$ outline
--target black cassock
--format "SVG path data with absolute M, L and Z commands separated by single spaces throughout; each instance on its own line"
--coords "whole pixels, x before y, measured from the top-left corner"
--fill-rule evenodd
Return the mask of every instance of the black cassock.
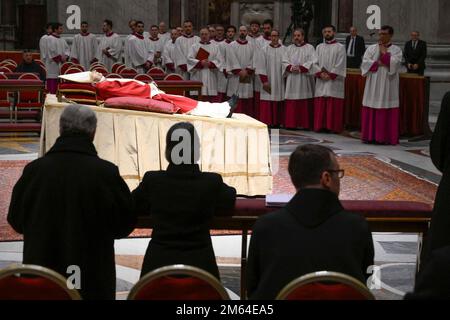
M 128 236 L 137 222 L 133 211 L 130 190 L 119 174 L 118 168 L 112 164 L 99 158 L 94 146 L 88 137 L 73 135 L 59 138 L 51 150 L 42 158 L 32 162 L 26 166 L 22 176 L 14 188 L 7 221 L 18 232 L 24 235 L 24 246 L 23 263 L 43 266 L 54 270 L 67 278 L 73 274 L 67 274 L 67 268 L 72 265 L 79 266 L 81 270 L 81 294 L 83 299 L 114 299 L 116 286 L 114 251 L 114 240 Z

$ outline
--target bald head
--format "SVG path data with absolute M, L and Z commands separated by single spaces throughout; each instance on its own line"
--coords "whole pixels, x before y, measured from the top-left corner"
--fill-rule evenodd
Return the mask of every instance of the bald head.
M 245 26 L 241 26 L 239 29 L 239 39 L 243 41 L 246 40 L 248 33 L 248 28 Z
M 210 33 L 208 28 L 202 28 L 200 31 L 200 37 L 202 42 L 209 42 L 210 38 Z

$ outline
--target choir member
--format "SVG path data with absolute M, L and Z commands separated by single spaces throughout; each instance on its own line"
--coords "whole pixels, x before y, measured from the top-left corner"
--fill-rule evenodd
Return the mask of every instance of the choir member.
M 296 29 L 293 35 L 293 44 L 287 48 L 283 60 L 283 71 L 287 79 L 286 83 L 284 125 L 287 128 L 294 128 L 313 129 L 313 114 L 314 104 L 315 82 L 311 71 L 313 66 L 318 62 L 317 55 L 313 46 L 305 42 L 305 33 L 303 29 Z
M 175 55 L 174 57 L 175 44 L 176 40 L 180 35 L 176 29 L 171 30 L 171 41 L 167 42 L 163 50 L 162 57 L 163 65 L 168 73 L 180 73 L 180 70 L 177 70 L 175 64 Z
M 194 44 L 199 42 L 201 39 L 193 34 L 193 24 L 191 20 L 186 20 L 183 25 L 183 35 L 176 40 L 174 53 L 175 59 L 175 66 L 181 70 L 181 75 L 185 80 L 189 80 L 188 65 L 187 59 L 189 51 Z
M 344 104 L 345 88 L 346 66 L 346 51 L 345 47 L 337 42 L 335 38 L 336 28 L 333 26 L 328 26 L 323 29 L 323 35 L 326 41 L 317 47 L 318 64 L 316 64 L 314 72 L 317 79 L 316 84 L 314 108 L 314 130 L 318 132 L 322 130 L 330 131 L 336 133 L 341 133 L 344 129 Z
M 271 43 L 263 48 L 255 51 L 257 51 L 255 58 L 256 73 L 260 78 L 263 85 L 261 93 L 261 99 L 259 108 L 256 110 L 258 119 L 270 126 L 279 126 L 282 109 L 282 104 L 284 100 L 285 88 L 282 72 L 282 63 L 286 48 L 279 43 L 279 33 L 277 30 L 273 30 L 271 34 Z
M 128 24 L 130 29 L 130 34 L 126 37 L 124 41 L 123 47 L 124 55 L 123 53 L 124 63 L 127 68 L 132 68 L 132 64 L 130 60 L 129 53 L 129 41 L 134 35 L 136 31 L 136 25 L 137 21 L 133 19 L 131 20 L 130 20 Z
M 123 43 L 120 36 L 112 31 L 113 25 L 112 20 L 105 20 L 103 23 L 103 28 L 104 36 L 101 38 L 97 53 L 97 60 L 101 63 L 106 67 L 108 71 L 111 71 L 114 64 L 121 61 L 121 55 L 122 51 Z
M 149 45 L 149 54 L 153 55 L 154 59 L 153 64 L 156 66 L 161 67 L 162 65 L 161 57 L 164 44 L 162 40 L 158 37 L 159 31 L 159 27 L 156 25 L 152 25 L 150 29 L 150 33 L 149 42 L 148 47 Z
M 211 42 L 213 40 L 215 40 L 217 34 L 216 33 L 216 29 L 214 25 L 210 25 L 209 24 L 208 29 L 210 33 L 210 38 Z
M 39 47 L 40 51 L 40 55 L 41 61 L 45 63 L 47 58 L 47 41 L 49 37 L 50 37 L 54 30 L 53 29 L 53 23 L 47 23 L 46 28 L 46 34 L 45 34 L 40 38 Z
M 238 106 L 236 110 L 237 113 L 244 113 L 250 116 L 254 117 L 253 94 L 253 86 L 254 66 L 253 59 L 255 50 L 253 44 L 248 41 L 247 40 L 248 31 L 246 26 L 241 26 L 239 30 L 239 38 L 227 46 L 227 56 L 226 61 L 229 74 L 227 95 L 231 96 L 235 95 L 239 96 Z
M 143 74 L 149 70 L 153 64 L 154 58 L 153 53 L 149 51 L 148 43 L 144 37 L 143 33 L 145 27 L 143 21 L 137 21 L 135 30 L 137 31 L 129 38 L 128 43 L 128 50 L 129 60 L 131 67 L 135 69 L 138 73 Z
M 60 69 L 61 65 L 65 63 L 69 59 L 70 53 L 70 49 L 66 41 L 60 37 L 63 32 L 63 25 L 60 23 L 55 23 L 53 27 L 54 32 L 52 34 L 47 40 L 47 57 L 46 61 L 47 77 L 47 89 L 51 94 L 55 94 L 57 90 L 58 82 L 58 77 L 60 74 Z
M 171 41 L 171 32 L 168 32 L 167 29 L 165 22 L 160 22 L 159 27 L 159 32 L 158 36 L 161 40 L 162 46 L 162 48 L 164 48 L 166 43 Z
M 255 20 L 250 22 L 250 29 L 247 38 L 247 40 L 254 45 L 255 45 L 255 41 L 257 41 L 262 36 L 260 33 L 260 29 L 261 27 L 259 22 Z
M 230 44 L 231 43 L 235 40 L 235 37 L 237 32 L 237 28 L 234 26 L 231 25 L 227 27 L 226 38 L 226 43 Z
M 228 44 L 225 38 L 225 28 L 221 25 L 217 25 L 215 29 L 216 33 L 216 38 L 211 40 L 214 44 L 218 45 L 223 58 L 226 62 L 226 49 Z M 221 101 L 225 101 L 227 94 L 228 79 L 227 78 L 227 72 L 225 68 L 226 63 L 223 63 L 225 69 L 218 73 L 218 99 Z
M 93 34 L 89 33 L 89 24 L 86 22 L 81 22 L 81 32 L 75 36 L 72 45 L 71 54 L 71 58 L 74 63 L 82 65 L 86 70 L 89 70 L 91 64 L 97 61 L 96 56 L 98 48 L 98 44 L 97 37 Z
M 203 82 L 202 94 L 209 102 L 219 102 L 218 95 L 218 82 L 217 73 L 224 69 L 222 65 L 224 60 L 221 54 L 218 46 L 210 42 L 209 35 L 209 31 L 206 27 L 200 30 L 200 41 L 193 44 L 188 55 L 188 70 L 191 74 L 191 80 L 194 80 Z
M 402 64 L 402 50 L 391 43 L 394 32 L 393 28 L 389 26 L 383 26 L 379 32 L 379 43 L 373 45 L 368 48 L 364 57 L 361 69 L 363 76 L 367 77 L 363 101 L 362 118 L 362 140 L 366 143 L 375 143 L 393 145 L 399 144 L 399 119 L 400 115 L 399 104 L 399 74 Z

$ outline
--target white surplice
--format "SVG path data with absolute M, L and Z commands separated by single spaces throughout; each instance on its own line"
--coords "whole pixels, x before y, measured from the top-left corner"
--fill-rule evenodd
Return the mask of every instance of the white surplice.
M 329 97 L 341 99 L 344 99 L 345 95 L 345 84 L 347 61 L 346 51 L 345 46 L 335 41 L 331 43 L 323 43 L 318 46 L 316 50 L 318 58 L 318 63 L 313 68 L 313 73 L 321 72 L 324 69 L 330 73 L 337 75 L 337 79 L 327 81 L 317 78 L 316 84 L 315 97 Z
M 148 43 L 142 35 L 135 34 L 130 37 L 128 41 L 128 56 L 129 62 L 132 68 L 136 69 L 138 73 L 142 74 L 146 72 L 144 65 L 147 62 L 153 62 L 153 55 L 149 52 L 148 47 Z
M 39 47 L 40 51 L 40 55 L 41 61 L 45 63 L 47 56 L 48 45 L 47 44 L 48 40 L 51 35 L 50 34 L 46 34 L 40 38 Z
M 97 37 L 93 34 L 87 33 L 89 34 L 80 34 L 75 35 L 72 45 L 71 52 L 71 58 L 75 59 L 86 69 L 84 70 L 89 70 L 92 62 L 96 56 L 98 48 L 98 42 Z
M 367 77 L 363 102 L 363 106 L 378 109 L 384 109 L 399 108 L 400 104 L 399 93 L 399 73 L 402 67 L 402 59 L 403 55 L 400 47 L 392 45 L 388 48 L 388 53 L 390 53 L 390 67 L 383 66 L 379 65 L 376 72 L 369 71 L 372 67 L 380 58 L 379 44 L 376 44 L 369 47 L 364 55 L 363 62 L 361 67 L 362 75 Z
M 58 36 L 52 35 L 47 38 L 47 56 L 46 63 L 47 75 L 47 79 L 57 79 L 60 74 L 60 68 L 63 63 L 59 61 L 55 61 L 55 58 L 61 57 L 65 56 L 67 59 L 70 55 L 70 49 L 66 41 L 62 38 Z
M 230 44 L 230 42 L 224 39 L 219 41 L 217 40 L 212 40 L 211 42 L 219 47 L 221 53 L 224 60 L 223 62 L 223 66 L 227 65 L 226 64 L 227 56 L 227 48 Z M 218 74 L 218 92 L 221 93 L 227 93 L 228 84 L 229 80 L 225 75 L 222 69 Z
M 254 65 L 253 60 L 255 48 L 254 45 L 247 41 L 237 40 L 228 45 L 226 63 L 227 63 L 228 83 L 227 96 L 231 97 L 236 93 L 240 99 L 248 99 L 254 97 L 253 77 L 251 77 L 250 83 L 240 83 L 240 76 L 232 73 L 233 70 L 249 70 L 254 71 Z
M 190 36 L 184 35 L 176 39 L 174 54 L 176 67 L 185 66 L 187 67 L 187 58 L 192 46 L 200 41 L 200 37 L 194 35 Z M 189 72 L 181 71 L 180 69 L 181 75 L 185 80 L 189 80 Z
M 312 68 L 318 61 L 317 55 L 314 47 L 309 44 L 299 45 L 293 44 L 286 49 L 283 59 L 283 69 L 286 80 L 286 89 L 285 98 L 288 100 L 292 100 L 309 99 L 314 98 L 315 90 L 315 85 L 314 76 Z M 306 73 L 291 73 L 286 70 L 291 66 L 301 66 L 310 71 Z
M 268 101 L 284 101 L 285 89 L 282 66 L 283 57 L 287 48 L 281 44 L 274 48 L 271 44 L 260 50 L 254 50 L 257 52 L 254 58 L 255 70 L 257 76 L 264 75 L 268 77 L 268 80 L 271 86 L 271 94 L 262 89 L 261 90 L 261 100 Z
M 123 46 L 123 42 L 120 36 L 116 33 L 112 33 L 103 36 L 100 41 L 98 48 L 96 57 L 100 63 L 101 63 L 106 67 L 108 71 L 111 71 L 112 67 L 115 63 L 122 62 L 121 59 Z M 109 57 L 103 53 L 103 49 L 108 49 Z
M 218 46 L 210 42 L 206 43 L 197 42 L 192 46 L 188 55 L 188 70 L 191 74 L 191 80 L 199 81 L 203 82 L 202 95 L 207 96 L 218 96 L 218 79 L 217 75 L 223 68 L 223 58 L 221 54 Z M 200 48 L 205 50 L 210 54 L 207 60 L 215 65 L 215 68 L 204 68 L 200 69 L 196 68 L 197 65 L 200 61 L 196 58 Z

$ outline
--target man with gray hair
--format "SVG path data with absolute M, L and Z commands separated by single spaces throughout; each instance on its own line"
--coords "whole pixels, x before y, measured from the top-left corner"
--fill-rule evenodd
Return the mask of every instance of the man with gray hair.
M 24 244 L 23 263 L 38 265 L 52 269 L 66 277 L 72 279 L 71 283 L 79 290 L 83 299 L 93 300 L 114 299 L 116 285 L 114 251 L 114 240 L 126 237 L 133 231 L 136 222 L 130 192 L 116 166 L 99 158 L 93 143 L 97 124 L 96 114 L 89 108 L 77 105 L 69 105 L 64 111 L 60 119 L 60 136 L 49 152 L 41 158 L 28 164 L 25 168 L 22 176 L 14 187 L 8 217 L 9 224 L 19 233 L 24 235 Z

